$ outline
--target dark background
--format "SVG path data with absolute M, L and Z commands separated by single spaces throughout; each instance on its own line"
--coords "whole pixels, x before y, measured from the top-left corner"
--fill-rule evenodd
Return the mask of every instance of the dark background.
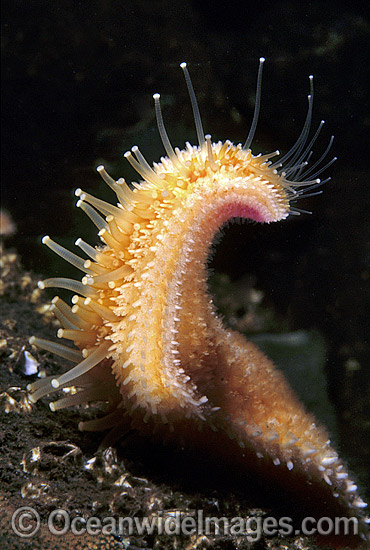
M 250 225 L 229 227 L 218 247 L 211 267 L 235 280 L 248 272 L 255 277 L 256 287 L 265 293 L 265 302 L 289 330 L 316 329 L 325 339 L 327 351 L 326 374 L 339 425 L 339 448 L 366 486 L 368 482 L 369 446 L 369 384 L 370 236 L 369 125 L 370 18 L 362 3 L 344 4 L 334 1 L 300 3 L 292 2 L 260 2 L 122 1 L 2 1 L 2 204 L 13 216 L 19 231 L 6 242 L 18 250 L 25 266 L 45 275 L 69 273 L 66 267 L 39 243 L 45 233 L 72 249 L 74 240 L 79 236 L 96 243 L 93 228 L 74 207 L 73 189 L 80 186 L 98 196 L 112 198 L 93 169 L 103 161 L 114 177 L 137 178 L 121 154 L 136 143 L 151 163 L 164 153 L 155 126 L 152 93 L 160 91 L 167 129 L 173 144 L 182 147 L 186 139 L 195 142 L 192 114 L 179 62 L 188 61 L 205 128 L 216 139 L 245 140 L 251 122 L 258 58 L 266 56 L 260 121 L 252 148 L 255 153 L 277 149 L 285 152 L 299 135 L 306 111 L 309 74 L 315 74 L 314 128 L 323 117 L 327 122 L 316 149 L 323 151 L 332 133 L 336 134 L 333 152 L 339 157 L 323 195 L 302 201 L 299 206 L 313 211 L 313 215 L 304 215 L 275 226 L 262 227 Z

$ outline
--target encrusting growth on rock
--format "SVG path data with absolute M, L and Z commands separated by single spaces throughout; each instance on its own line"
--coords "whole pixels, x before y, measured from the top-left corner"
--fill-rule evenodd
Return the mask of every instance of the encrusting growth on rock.
M 78 238 L 75 244 L 87 255 L 85 259 L 65 249 L 46 236 L 42 242 L 84 273 L 81 281 L 53 277 L 39 283 L 40 288 L 59 287 L 73 291 L 72 308 L 55 296 L 52 307 L 61 324 L 57 337 L 73 341 L 76 348 L 33 337 L 29 341 L 76 364 L 63 375 L 39 380 L 29 386 L 31 403 L 56 391 L 73 386 L 79 390 L 51 403 L 52 411 L 92 401 L 104 401 L 110 405 L 106 417 L 80 423 L 81 430 L 104 430 L 112 427 L 118 434 L 123 426 L 189 445 L 209 446 L 212 452 L 247 465 L 269 479 L 279 479 L 287 487 L 291 485 L 327 502 L 327 508 L 347 516 L 361 517 L 365 506 L 336 451 L 331 447 L 328 435 L 303 408 L 279 371 L 258 349 L 239 334 L 223 327 L 207 290 L 207 259 L 214 236 L 229 219 L 242 218 L 268 223 L 285 219 L 288 215 L 300 213 L 290 203 L 315 191 L 323 182 L 318 177 L 335 159 L 324 162 L 334 138 L 316 162 L 311 163 L 312 147 L 323 125 L 322 121 L 313 137 L 309 139 L 313 101 L 313 80 L 311 76 L 307 116 L 300 136 L 289 152 L 276 162 L 271 162 L 280 152 L 254 156 L 250 149 L 257 123 L 260 103 L 263 59 L 261 57 L 258 75 L 255 113 L 246 144 L 235 145 L 229 141 L 212 143 L 210 135 L 204 135 L 197 103 L 186 64 L 182 64 L 194 114 L 199 145 L 173 149 L 163 123 L 159 94 L 154 94 L 158 130 L 167 155 L 151 167 L 136 145 L 124 155 L 142 178 L 142 182 L 129 185 L 122 179 L 115 181 L 101 165 L 96 169 L 117 196 L 117 205 L 112 205 L 77 188 L 78 205 L 97 227 L 102 244 L 94 248 Z M 361 522 L 362 533 L 366 522 L 364 518 Z

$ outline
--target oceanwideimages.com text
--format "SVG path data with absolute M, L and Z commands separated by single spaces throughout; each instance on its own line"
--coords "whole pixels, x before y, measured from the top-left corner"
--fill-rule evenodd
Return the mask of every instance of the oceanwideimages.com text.
M 239 536 L 245 536 L 248 541 L 259 541 L 262 536 L 319 535 L 358 535 L 358 520 L 354 517 L 322 517 L 318 519 L 311 517 L 304 518 L 298 528 L 291 517 L 236 517 L 230 518 L 224 517 L 206 516 L 202 510 L 189 511 L 183 512 L 178 510 L 153 513 L 149 516 L 139 517 L 110 517 L 101 518 L 93 516 L 71 516 L 65 509 L 56 509 L 50 513 L 45 523 L 50 534 L 58 537 L 71 533 L 77 536 L 87 534 L 92 536 L 97 535 L 111 535 L 138 536 L 156 534 L 176 535 Z M 11 527 L 14 533 L 21 538 L 31 538 L 41 529 L 41 517 L 35 508 L 26 506 L 16 510 L 12 516 Z

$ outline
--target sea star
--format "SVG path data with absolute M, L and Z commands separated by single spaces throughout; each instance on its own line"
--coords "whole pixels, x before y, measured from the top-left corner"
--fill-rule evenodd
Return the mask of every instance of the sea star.
M 121 179 L 115 182 L 100 165 L 97 171 L 117 195 L 118 205 L 114 206 L 77 189 L 78 205 L 97 225 L 103 245 L 94 248 L 79 239 L 75 243 L 92 259 L 84 260 L 45 237 L 42 242 L 85 273 L 82 282 L 59 278 L 48 279 L 39 283 L 40 288 L 60 286 L 75 292 L 72 309 L 58 297 L 53 299 L 52 306 L 62 325 L 57 337 L 73 340 L 77 349 L 32 337 L 30 342 L 78 364 L 61 376 L 38 381 L 29 386 L 31 402 L 59 389 L 75 386 L 80 390 L 50 404 L 53 411 L 90 401 L 107 401 L 112 406 L 107 417 L 80 423 L 81 430 L 95 430 L 120 427 L 124 421 L 142 433 L 160 432 L 163 438 L 211 448 L 216 453 L 247 464 L 269 478 L 282 478 L 284 483 L 301 486 L 315 499 L 326 499 L 335 512 L 360 517 L 365 504 L 359 496 L 327 434 L 297 400 L 283 376 L 256 346 L 222 325 L 207 290 L 207 260 L 214 236 L 226 221 L 238 217 L 268 223 L 284 219 L 293 211 L 290 202 L 323 183 L 317 176 L 335 160 L 322 164 L 332 142 L 314 166 L 308 167 L 311 148 L 324 122 L 309 142 L 313 95 L 312 76 L 307 116 L 301 134 L 293 147 L 278 163 L 269 160 L 280 153 L 254 156 L 250 150 L 259 112 L 263 58 L 261 58 L 257 82 L 256 107 L 250 132 L 244 147 L 225 141 L 212 144 L 210 135 L 204 135 L 197 103 L 186 65 L 182 64 L 194 113 L 199 146 L 186 145 L 185 150 L 173 149 L 164 127 L 158 94 L 154 95 L 158 128 L 167 156 L 151 168 L 136 145 L 124 156 L 144 179 L 129 186 Z

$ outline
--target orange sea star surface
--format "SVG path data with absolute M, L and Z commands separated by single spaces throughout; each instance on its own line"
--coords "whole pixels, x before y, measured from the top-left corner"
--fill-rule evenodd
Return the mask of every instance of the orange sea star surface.
M 111 406 L 106 417 L 81 423 L 80 429 L 94 430 L 118 427 L 124 422 L 142 433 L 158 433 L 162 438 L 207 448 L 214 454 L 238 464 L 244 463 L 269 479 L 281 479 L 282 485 L 300 488 L 318 502 L 322 499 L 336 513 L 360 517 L 365 506 L 336 451 L 331 447 L 328 435 L 303 408 L 280 372 L 264 354 L 239 334 L 225 328 L 218 317 L 207 288 L 207 260 L 214 236 L 222 225 L 232 218 L 246 218 L 266 223 L 282 220 L 291 213 L 291 201 L 299 196 L 303 189 L 311 189 L 321 183 L 316 174 L 306 169 L 313 140 L 307 144 L 312 108 L 312 89 L 306 122 L 300 138 L 283 160 L 284 168 L 270 160 L 275 154 L 254 156 L 249 147 L 258 114 L 257 106 L 251 137 L 243 148 L 228 141 L 215 143 L 203 133 L 196 102 L 186 65 L 182 64 L 188 85 L 196 121 L 199 146 L 186 145 L 184 150 L 173 150 L 164 128 L 158 94 L 155 95 L 158 126 L 167 155 L 151 168 L 137 147 L 124 155 L 144 180 L 129 187 L 123 180 L 114 181 L 100 165 L 98 171 L 117 196 L 117 206 L 102 201 L 81 190 L 77 189 L 78 205 L 98 227 L 102 245 L 94 248 L 79 239 L 75 242 L 90 259 L 84 260 L 45 237 L 42 242 L 86 273 L 81 282 L 59 277 L 40 282 L 40 288 L 58 286 L 75 291 L 72 309 L 57 296 L 53 301 L 53 308 L 62 325 L 57 335 L 75 342 L 76 349 L 33 337 L 30 342 L 73 361 L 77 365 L 58 378 L 52 377 L 30 384 L 30 398 L 32 402 L 59 389 L 74 386 L 80 390 L 50 404 L 53 411 L 89 401 L 106 401 Z M 261 60 L 256 103 L 259 107 L 262 64 Z

